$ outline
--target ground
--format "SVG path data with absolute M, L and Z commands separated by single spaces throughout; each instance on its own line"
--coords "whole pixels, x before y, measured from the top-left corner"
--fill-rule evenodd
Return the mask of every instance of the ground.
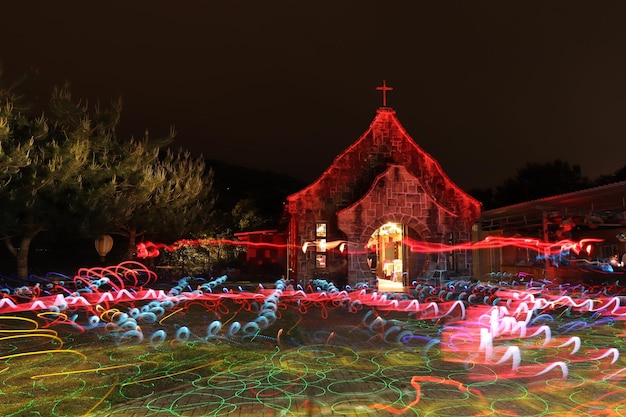
M 261 287 L 241 287 L 224 278 L 187 278 L 166 289 L 148 277 L 117 270 L 96 271 L 82 283 L 64 283 L 66 292 L 59 287 L 7 295 L 0 302 L 0 388 L 3 399 L 0 412 L 5 416 L 323 416 L 626 416 L 624 302 L 621 295 L 626 289 L 615 285 L 608 287 L 513 287 L 450 282 L 444 287 L 423 286 L 406 292 L 382 293 L 366 287 L 350 292 L 324 291 L 323 281 L 301 290 L 288 291 L 281 280 Z

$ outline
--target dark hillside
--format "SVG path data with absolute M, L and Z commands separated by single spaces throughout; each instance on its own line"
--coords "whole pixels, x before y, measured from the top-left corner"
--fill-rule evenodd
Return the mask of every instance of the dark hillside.
M 206 160 L 207 166 L 212 168 L 214 172 L 214 188 L 218 196 L 215 209 L 230 211 L 238 201 L 245 199 L 254 200 L 261 213 L 275 221 L 273 225 L 268 224 L 267 227 L 277 227 L 281 217 L 284 203 L 287 196 L 300 190 L 307 185 L 304 181 L 294 178 L 289 175 L 237 166 L 220 161 L 212 160 Z

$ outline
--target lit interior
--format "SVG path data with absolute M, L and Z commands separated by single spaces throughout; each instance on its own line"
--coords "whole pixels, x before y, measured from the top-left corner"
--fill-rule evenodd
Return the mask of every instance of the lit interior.
M 368 259 L 372 269 L 376 271 L 376 277 L 396 282 L 402 282 L 402 275 L 404 271 L 403 264 L 403 258 L 405 249 L 403 244 L 404 238 L 403 225 L 399 223 L 394 223 L 388 222 L 380 227 L 373 233 L 368 242 L 367 247 L 371 254 L 375 254 L 376 260 L 372 262 Z

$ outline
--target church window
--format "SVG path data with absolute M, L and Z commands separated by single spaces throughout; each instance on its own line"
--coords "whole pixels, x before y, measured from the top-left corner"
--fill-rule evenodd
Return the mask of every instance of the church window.
M 326 254 L 325 254 L 320 253 L 316 254 L 316 267 L 319 268 L 326 268 Z
M 326 238 L 327 236 L 327 223 L 325 222 L 317 222 L 316 225 L 316 238 Z
M 326 268 L 327 262 L 327 257 L 326 253 L 327 245 L 327 223 L 321 221 L 315 223 L 316 237 L 316 255 L 315 262 L 316 268 L 322 269 Z

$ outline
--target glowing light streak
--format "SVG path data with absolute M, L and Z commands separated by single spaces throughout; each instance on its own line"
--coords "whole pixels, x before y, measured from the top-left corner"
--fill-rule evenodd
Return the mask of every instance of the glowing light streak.
M 17 308 L 16 304 L 8 297 L 7 297 L 0 299 L 0 312 L 2 309 L 9 310 L 13 310 Z
M 270 248 L 285 248 L 289 245 L 281 244 L 277 244 L 262 242 L 261 243 L 257 242 L 241 241 L 226 239 L 197 239 L 193 240 L 187 239 L 181 239 L 169 245 L 161 243 L 146 242 L 142 242 L 137 245 L 137 258 L 143 258 L 156 257 L 160 255 L 160 250 L 163 249 L 170 253 L 185 247 L 202 246 L 216 246 L 223 245 L 244 246 Z
M 24 317 L 12 316 L 0 316 L 0 322 L 4 320 L 5 321 L 9 321 L 14 320 L 20 322 L 25 322 L 33 325 L 32 329 L 0 329 L 0 333 L 8 333 L 25 332 L 29 332 L 35 330 L 39 328 L 39 323 L 32 319 Z
M 116 369 L 126 368 L 131 367 L 139 367 L 146 364 L 151 363 L 155 365 L 159 364 L 155 362 L 140 362 L 138 363 L 133 363 L 121 365 L 103 367 L 99 368 L 95 368 L 80 370 L 68 371 L 52 373 L 35 375 L 30 377 L 32 380 L 46 378 L 48 377 L 63 376 L 79 374 L 88 373 L 94 373 Z
M 621 376 L 622 374 L 626 374 L 626 368 L 622 368 L 602 378 L 604 382 L 605 381 L 611 381 L 619 378 L 617 377 L 620 376 L 620 379 L 620 380 L 624 378 L 624 377 Z
M 59 343 L 59 347 L 62 347 L 64 343 L 63 343 L 62 339 L 61 339 L 55 335 L 47 334 L 34 333 L 32 334 L 24 334 L 1 337 L 0 336 L 0 341 L 6 340 L 17 339 L 22 339 L 35 338 L 39 337 L 51 339 Z
M 609 348 L 603 353 L 596 357 L 589 357 L 590 360 L 599 360 L 613 355 L 613 359 L 611 360 L 611 364 L 613 364 L 618 361 L 619 355 L 619 351 L 615 348 Z
M 505 352 L 502 356 L 495 364 L 501 364 L 511 359 L 512 361 L 512 371 L 514 371 L 520 366 L 521 362 L 521 354 L 520 350 L 518 346 L 509 346 Z
M 117 386 L 119 382 L 119 376 L 116 375 L 115 379 L 115 383 L 111 385 L 110 389 L 88 410 L 83 415 L 83 417 L 87 417 L 92 415 L 91 413 L 99 407 L 112 393 Z
M 618 347 L 591 345 L 587 339 L 592 337 L 596 326 L 626 319 L 618 294 L 625 294 L 624 289 L 616 284 L 609 287 L 556 285 L 543 281 L 504 290 L 500 287 L 475 283 L 465 286 L 433 287 L 411 293 L 396 294 L 372 291 L 362 285 L 353 291 L 340 291 L 325 280 L 316 280 L 304 290 L 287 291 L 283 281 L 277 281 L 274 292 L 260 287 L 254 292 L 223 288 L 225 278 L 196 286 L 191 279 L 181 281 L 169 293 L 134 287 L 132 275 L 116 288 L 101 282 L 77 296 L 72 292 L 51 295 L 31 290 L 27 298 L 14 298 L 15 309 L 7 307 L 13 316 L 0 316 L 2 326 L 11 325 L 20 329 L 0 329 L 6 340 L 26 340 L 39 332 L 52 341 L 57 335 L 50 327 L 70 324 L 99 331 L 99 335 L 107 334 L 117 343 L 140 343 L 143 339 L 142 325 L 147 330 L 146 342 L 156 345 L 169 343 L 155 350 L 201 343 L 212 345 L 253 343 L 274 345 L 287 351 L 299 341 L 283 337 L 303 325 L 304 314 L 319 314 L 326 319 L 335 313 L 362 316 L 361 323 L 348 329 L 320 331 L 317 340 L 329 349 L 336 349 L 344 341 L 359 337 L 382 346 L 425 344 L 418 355 L 426 364 L 433 359 L 431 347 L 436 346 L 442 362 L 464 362 L 468 379 L 489 381 L 539 377 L 556 369 L 564 379 L 568 377 L 568 365 L 576 363 L 578 373 L 584 364 L 590 370 L 601 368 L 609 376 L 589 376 L 586 383 L 621 380 L 625 368 L 611 369 L 611 365 L 622 364 Z M 191 309 L 203 312 L 209 320 L 201 328 L 188 326 L 185 314 Z M 273 390 L 261 386 L 261 396 L 291 395 L 280 388 Z M 37 320 L 17 318 L 17 314 L 30 308 L 35 311 Z M 440 339 L 431 328 L 444 323 Z M 484 373 L 470 371 L 476 365 L 492 371 Z M 288 330 L 281 321 L 285 316 L 293 321 Z M 65 374 L 70 375 L 89 372 L 68 370 Z M 567 338 L 561 337 L 567 333 L 579 335 Z M 538 342 L 531 339 L 544 336 L 544 340 Z M 420 329 L 430 329 L 427 337 Z M 168 328 L 158 330 L 157 323 Z M 17 353 L 2 358 L 19 357 Z M 85 280 L 92 282 L 96 281 L 84 275 Z M 0 372 L 6 376 L 9 367 Z M 38 311 L 53 307 L 57 310 Z M 318 369 L 315 377 L 323 375 Z
M 290 335 L 293 330 L 300 324 L 303 318 L 301 315 L 296 322 L 287 332 L 288 335 Z
M 220 360 L 208 363 L 187 369 L 186 370 L 155 377 L 143 379 L 135 380 L 127 382 L 122 383 L 121 386 L 125 386 L 142 383 L 149 382 L 161 379 L 170 378 L 174 376 L 186 374 L 193 371 L 215 365 L 221 362 Z
M 460 391 L 469 393 L 483 399 L 483 394 L 479 391 L 473 388 L 466 387 L 460 382 L 436 377 L 422 376 L 413 376 L 411 380 L 411 386 L 416 390 L 415 399 L 409 403 L 406 407 L 400 409 L 389 405 L 379 404 L 374 404 L 370 406 L 371 409 L 384 410 L 397 415 L 404 413 L 410 410 L 420 402 L 421 396 L 421 383 L 428 382 L 445 385 L 451 385 L 455 387 Z
M 566 363 L 562 362 L 558 361 L 560 362 L 555 362 L 550 364 L 547 366 L 541 371 L 533 375 L 536 377 L 537 376 L 543 375 L 558 367 L 561 370 L 563 379 L 567 378 L 568 374 L 568 367 Z
M 530 249 L 542 254 L 557 255 L 571 250 L 575 253 L 579 253 L 582 248 L 592 244 L 602 242 L 602 239 L 584 239 L 580 241 L 563 240 L 556 242 L 546 242 L 534 238 L 490 237 L 478 242 L 469 242 L 453 245 L 439 243 L 418 241 L 407 238 L 403 239 L 403 244 L 408 245 L 413 253 L 437 253 L 483 249 L 490 249 L 514 246 L 523 249 Z M 255 242 L 224 239 L 183 239 L 170 244 L 147 242 L 142 242 L 137 245 L 137 255 L 140 259 L 145 258 L 156 257 L 160 255 L 160 249 L 170 253 L 185 247 L 202 246 L 214 246 L 223 245 L 244 246 L 258 248 L 273 248 L 299 250 L 307 250 L 308 241 L 303 247 L 292 245 L 263 242 Z M 335 241 L 327 250 L 336 250 L 343 248 L 341 244 L 345 241 Z M 352 251 L 356 254 L 366 254 L 367 250 L 363 248 L 362 250 Z
M 565 347 L 571 344 L 575 345 L 570 353 L 570 354 L 574 354 L 574 353 L 578 352 L 581 346 L 581 341 L 579 337 L 575 336 L 576 337 L 572 337 L 562 344 L 561 344 L 556 347 Z
M 73 350 L 69 349 L 63 350 L 65 349 L 54 349 L 52 350 L 44 350 L 29 352 L 25 352 L 8 355 L 0 356 L 0 360 L 12 359 L 20 357 L 29 356 L 40 355 L 52 353 L 69 354 L 77 355 L 81 357 L 86 360 L 88 358 L 84 354 L 78 351 Z
M 159 320 L 159 324 L 164 324 L 164 322 L 168 319 L 181 312 L 185 310 L 182 308 L 178 308 L 178 309 L 166 315 L 162 318 Z
M 533 337 L 543 333 L 545 336 L 543 345 L 545 346 L 549 344 L 552 338 L 551 335 L 551 331 L 550 327 L 546 325 L 542 325 L 533 333 L 528 337 Z

